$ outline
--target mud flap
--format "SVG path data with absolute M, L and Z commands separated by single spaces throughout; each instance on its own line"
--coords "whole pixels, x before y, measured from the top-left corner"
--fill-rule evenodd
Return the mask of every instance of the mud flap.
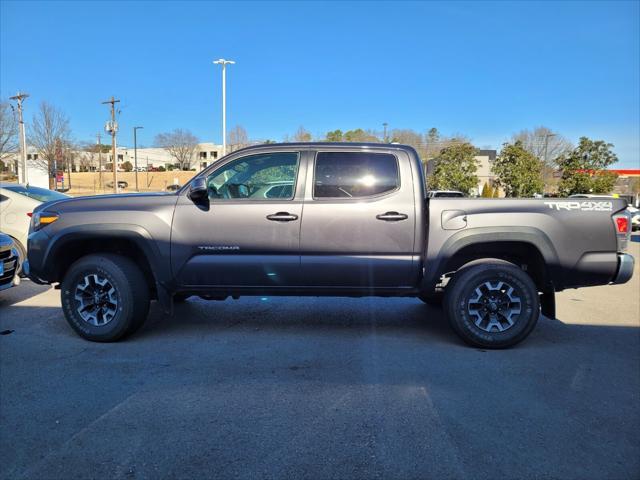
M 157 299 L 163 310 L 166 314 L 173 315 L 173 297 L 169 293 L 165 287 L 160 284 L 156 283 Z
M 544 291 L 540 297 L 540 301 L 542 314 L 551 319 L 556 319 L 556 309 L 555 292 L 552 288 L 551 290 Z

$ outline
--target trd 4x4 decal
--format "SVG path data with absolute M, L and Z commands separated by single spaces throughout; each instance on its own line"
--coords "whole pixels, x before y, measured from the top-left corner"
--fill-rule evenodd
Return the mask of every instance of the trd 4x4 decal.
M 551 209 L 573 211 L 573 210 L 580 211 L 612 211 L 613 205 L 611 201 L 555 201 L 553 202 L 543 202 Z

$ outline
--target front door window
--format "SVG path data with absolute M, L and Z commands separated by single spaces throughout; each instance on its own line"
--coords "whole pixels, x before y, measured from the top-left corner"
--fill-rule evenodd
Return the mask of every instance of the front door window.
M 298 152 L 281 152 L 279 153 L 260 154 L 244 157 L 228 164 L 212 173 L 207 179 L 209 198 L 214 201 L 237 200 L 292 200 L 295 193 L 295 184 L 299 160 Z

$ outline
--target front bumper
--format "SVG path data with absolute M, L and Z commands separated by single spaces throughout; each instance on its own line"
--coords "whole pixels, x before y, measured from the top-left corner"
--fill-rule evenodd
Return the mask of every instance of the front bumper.
M 632 278 L 634 269 L 634 265 L 635 261 L 633 256 L 629 254 L 625 253 L 618 253 L 618 265 L 617 272 L 611 284 L 622 284 L 628 282 Z
M 5 250 L 0 253 L 0 260 L 3 264 L 2 273 L 0 276 L 0 291 L 10 288 L 19 284 L 20 280 L 18 273 L 20 265 L 19 264 L 19 258 L 17 252 L 13 249 L 9 250 Z
M 28 239 L 28 256 L 23 265 L 23 273 L 27 276 L 35 283 L 42 284 L 46 284 L 51 283 L 47 280 L 51 274 L 51 270 L 54 265 L 51 261 L 47 264 L 45 260 L 45 253 L 50 242 L 50 238 L 42 229 L 35 232 L 30 232 Z

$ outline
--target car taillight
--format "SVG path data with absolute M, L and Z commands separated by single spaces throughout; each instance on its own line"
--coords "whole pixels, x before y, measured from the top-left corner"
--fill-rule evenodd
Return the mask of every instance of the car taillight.
M 621 234 L 625 234 L 628 232 L 629 224 L 629 220 L 627 216 L 620 216 L 615 218 L 616 225 L 617 229 L 617 233 Z
M 625 213 L 621 213 L 613 216 L 613 220 L 616 233 L 617 242 L 618 246 L 618 251 L 622 251 L 626 250 L 630 236 L 630 217 Z
M 29 212 L 28 211 L 27 216 L 31 218 L 33 216 L 33 212 Z

